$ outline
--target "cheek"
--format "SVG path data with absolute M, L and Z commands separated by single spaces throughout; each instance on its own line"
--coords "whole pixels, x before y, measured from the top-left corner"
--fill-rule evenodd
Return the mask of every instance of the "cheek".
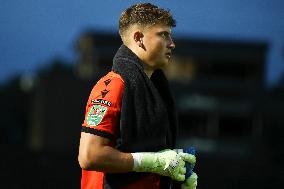
M 163 46 L 163 41 L 158 39 L 155 40 L 153 40 L 153 46 L 155 46 L 155 48 L 160 48 L 160 51 Z
M 149 58 L 153 60 L 159 58 L 161 53 L 161 47 L 159 45 L 155 44 L 151 45 L 149 48 L 149 52 L 148 50 L 149 54 Z
M 161 53 L 161 52 L 163 49 L 163 43 L 161 41 L 155 40 L 151 40 L 153 41 L 149 41 L 148 45 L 148 49 L 151 54 L 157 54 Z
M 160 47 L 162 44 L 162 43 L 161 39 L 160 39 L 155 36 L 153 37 L 149 37 L 146 39 L 145 40 L 146 43 L 149 49 Z

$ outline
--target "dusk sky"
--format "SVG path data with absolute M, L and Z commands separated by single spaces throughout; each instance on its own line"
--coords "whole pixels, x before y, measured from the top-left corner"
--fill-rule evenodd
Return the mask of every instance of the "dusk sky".
M 106 0 L 102 1 L 88 0 L 1 0 L 0 5 L 0 73 L 0 84 L 17 74 L 35 74 L 37 70 L 47 65 L 56 57 L 61 57 L 72 63 L 76 60 L 73 45 L 78 38 L 81 32 L 87 29 L 91 29 L 104 31 L 117 32 L 118 20 L 121 12 L 128 7 L 133 4 L 141 1 L 119 0 Z M 270 86 L 275 85 L 284 73 L 284 0 L 251 0 L 247 1 L 233 0 L 158 0 L 156 1 L 149 1 L 162 7 L 170 9 L 177 21 L 177 27 L 173 30 L 174 36 L 184 36 L 192 38 L 219 39 L 267 42 L 269 49 L 267 60 L 266 83 Z

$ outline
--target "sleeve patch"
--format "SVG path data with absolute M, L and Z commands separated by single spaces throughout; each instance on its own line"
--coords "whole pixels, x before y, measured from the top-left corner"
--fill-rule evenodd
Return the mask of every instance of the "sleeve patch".
M 107 107 L 101 105 L 95 104 L 93 104 L 88 114 L 87 119 L 87 124 L 90 126 L 97 126 L 100 122 L 101 124 L 101 122 L 107 111 Z
M 106 100 L 100 99 L 96 99 L 91 101 L 93 105 L 94 104 L 103 104 L 109 106 L 113 105 L 112 104 L 112 103 Z

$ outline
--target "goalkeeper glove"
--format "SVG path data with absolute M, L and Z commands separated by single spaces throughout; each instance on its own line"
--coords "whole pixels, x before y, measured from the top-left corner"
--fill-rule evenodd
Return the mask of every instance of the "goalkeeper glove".
M 189 162 L 186 161 L 185 164 L 186 169 L 185 180 L 189 177 L 190 177 L 193 172 L 193 169 L 195 165 L 195 163 L 193 164 Z M 186 153 L 191 154 L 195 156 L 196 155 L 196 151 L 194 147 L 186 147 L 188 148 L 180 149 L 176 149 L 174 150 L 178 153 Z
M 173 150 L 171 150 L 167 149 L 159 152 L 153 153 L 151 152 L 133 153 L 132 154 L 134 160 L 134 164 L 133 171 L 140 172 L 149 172 L 159 174 L 159 175 L 171 177 L 174 180 L 180 181 L 184 181 L 185 179 L 186 170 L 185 165 L 185 161 L 189 162 L 193 164 L 195 163 L 195 156 L 187 153 L 178 153 Z
M 196 189 L 197 185 L 197 178 L 198 178 L 197 174 L 193 172 L 191 176 L 188 178 L 186 180 L 181 186 L 181 189 Z

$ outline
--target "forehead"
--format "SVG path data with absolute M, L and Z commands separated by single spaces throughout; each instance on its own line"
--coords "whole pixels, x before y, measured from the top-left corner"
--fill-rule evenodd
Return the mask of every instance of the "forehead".
M 166 32 L 171 33 L 171 27 L 166 25 L 160 24 L 156 24 L 145 28 L 146 31 L 149 32 L 159 33 L 160 32 Z

